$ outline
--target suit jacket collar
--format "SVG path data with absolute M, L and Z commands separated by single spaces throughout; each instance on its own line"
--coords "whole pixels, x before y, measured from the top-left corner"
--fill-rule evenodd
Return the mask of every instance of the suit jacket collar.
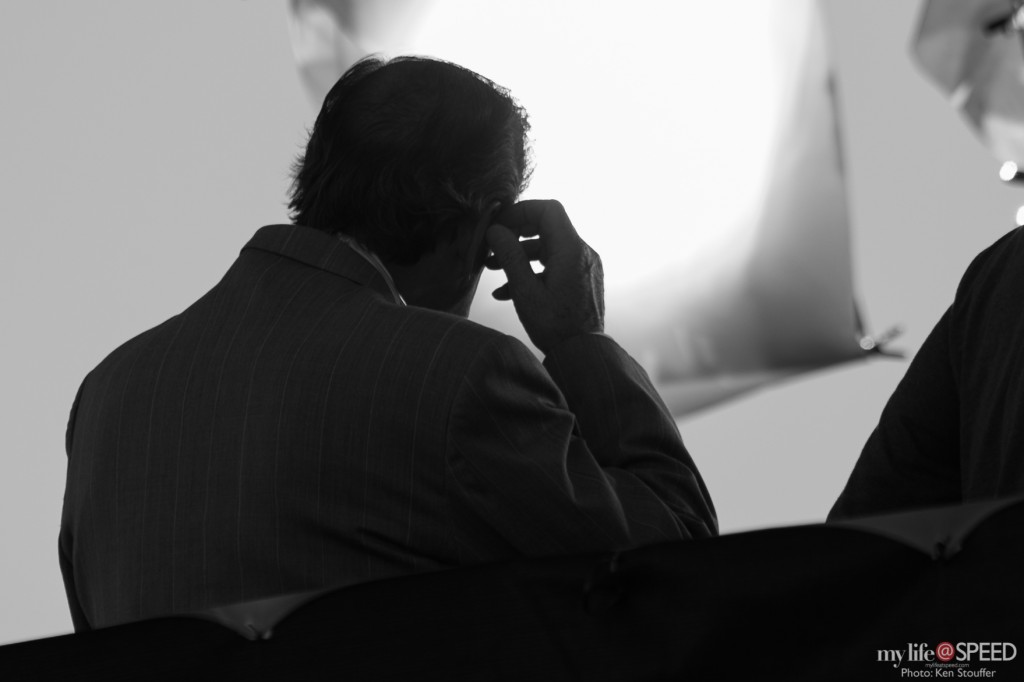
M 243 249 L 257 249 L 283 256 L 347 279 L 361 285 L 368 286 L 388 299 L 403 304 L 382 266 L 373 262 L 346 241 L 317 229 L 304 226 L 279 224 L 266 226 L 259 229 Z

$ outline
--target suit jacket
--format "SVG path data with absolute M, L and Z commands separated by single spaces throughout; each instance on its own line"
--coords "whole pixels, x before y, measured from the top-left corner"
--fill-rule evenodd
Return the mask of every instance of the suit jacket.
M 1014 229 L 976 257 L 963 276 L 953 302 L 930 333 L 882 412 L 879 424 L 868 439 L 845 488 L 830 513 L 829 519 L 840 519 L 911 508 L 973 502 L 1024 493 L 1024 275 L 1024 232 Z
M 644 371 L 605 335 L 584 335 L 564 342 L 541 362 L 518 340 L 465 319 L 403 304 L 390 292 L 380 271 L 343 241 L 311 228 L 276 224 L 259 230 L 221 281 L 188 309 L 117 348 L 86 377 L 74 402 L 67 433 L 68 471 L 59 545 L 61 567 L 77 630 L 290 593 L 347 585 L 386 577 L 519 557 L 621 548 L 713 534 L 717 527 L 709 496 L 670 416 Z

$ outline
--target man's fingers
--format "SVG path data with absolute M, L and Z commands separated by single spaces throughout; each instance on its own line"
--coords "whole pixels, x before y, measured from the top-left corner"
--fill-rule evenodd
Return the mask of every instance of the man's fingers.
M 506 226 L 513 232 L 524 237 L 538 236 L 549 241 L 551 245 L 557 248 L 569 240 L 579 240 L 578 235 L 561 203 L 555 200 L 523 200 L 503 209 L 495 218 L 496 222 Z
M 502 301 L 506 301 L 511 300 L 511 294 L 509 290 L 509 286 L 507 283 L 495 289 L 492 293 L 492 297 L 497 300 Z
M 519 240 L 519 245 L 523 250 L 529 261 L 543 261 L 543 245 L 539 239 Z M 485 266 L 492 270 L 497 270 L 502 268 L 500 262 L 495 254 L 491 254 L 485 260 Z
M 541 234 L 541 220 L 544 215 L 547 200 L 523 200 L 505 208 L 495 217 L 495 221 L 506 226 L 516 234 L 523 237 L 532 237 Z
M 494 253 L 494 258 L 509 279 L 508 286 L 512 289 L 524 292 L 529 288 L 535 285 L 535 277 L 526 251 L 515 234 L 502 224 L 492 224 L 488 229 L 486 235 L 488 244 Z

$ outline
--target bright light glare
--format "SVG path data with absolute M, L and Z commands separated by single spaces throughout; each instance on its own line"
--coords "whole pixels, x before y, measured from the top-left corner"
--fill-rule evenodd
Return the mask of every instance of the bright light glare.
M 617 0 L 521 0 L 517 2 L 444 0 L 425 16 L 411 51 L 460 63 L 509 88 L 530 113 L 536 168 L 526 198 L 560 199 L 581 236 L 600 252 L 604 264 L 609 333 L 643 364 L 662 390 L 671 390 L 670 407 L 679 414 L 781 375 L 779 368 L 820 364 L 862 355 L 853 334 L 852 292 L 844 183 L 836 146 L 838 138 L 828 86 L 829 61 L 817 3 L 813 0 L 748 0 L 738 23 L 736 3 L 698 2 L 623 3 Z M 478 295 L 473 308 L 474 320 L 517 335 L 514 308 Z M 486 292 L 504 283 L 503 275 L 487 272 L 479 285 Z
M 1016 163 L 1012 161 L 1006 161 L 999 170 L 999 175 L 1002 180 L 1006 182 L 1012 181 L 1016 176 L 1018 172 L 1018 167 Z
M 1016 222 L 1019 226 L 1024 224 L 1024 206 L 1020 206 L 1016 213 Z

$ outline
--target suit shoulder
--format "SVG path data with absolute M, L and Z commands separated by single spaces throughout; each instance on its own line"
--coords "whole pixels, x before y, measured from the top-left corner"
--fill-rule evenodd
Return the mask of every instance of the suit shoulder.
M 391 308 L 393 314 L 397 316 L 395 322 L 402 325 L 402 334 L 409 344 L 421 349 L 430 349 L 436 360 L 453 369 L 460 368 L 460 372 L 468 371 L 476 362 L 482 361 L 486 363 L 507 362 L 517 365 L 527 364 L 532 366 L 541 367 L 540 359 L 519 339 L 468 319 L 428 309 L 409 306 L 400 308 Z
M 406 306 L 401 308 L 393 308 L 398 315 L 402 316 L 409 332 L 419 334 L 424 334 L 453 343 L 470 343 L 481 345 L 496 343 L 500 345 L 511 344 L 525 347 L 520 341 L 502 332 L 465 318 L 438 311 L 412 306 Z
M 115 370 L 124 365 L 126 360 L 136 357 L 141 352 L 162 336 L 175 325 L 179 316 L 175 316 L 163 322 L 126 340 L 107 354 L 92 370 L 87 377 L 102 375 Z

